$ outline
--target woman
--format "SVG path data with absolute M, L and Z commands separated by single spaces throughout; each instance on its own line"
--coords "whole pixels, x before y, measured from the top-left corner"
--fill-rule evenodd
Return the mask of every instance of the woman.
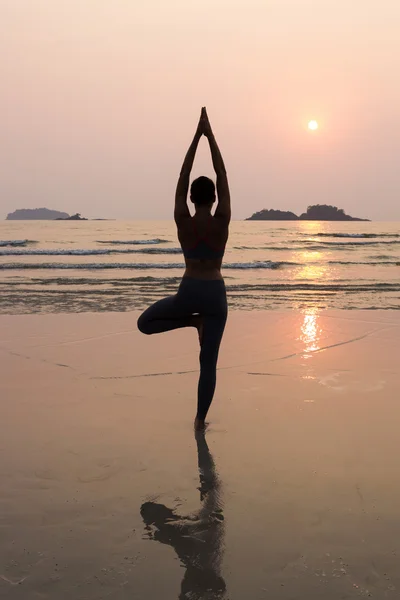
M 206 416 L 213 398 L 216 384 L 216 371 L 219 349 L 227 317 L 227 304 L 225 286 L 221 273 L 222 261 L 228 236 L 228 231 L 231 215 L 229 187 L 224 163 L 211 128 L 205 107 L 203 108 L 197 130 L 184 160 L 176 190 L 174 216 L 177 227 L 179 239 L 185 259 L 186 269 L 177 294 L 159 301 L 148 308 L 138 319 L 138 327 L 141 332 L 147 334 L 159 333 L 185 327 L 194 327 L 198 330 L 200 346 L 200 374 L 198 388 L 198 404 L 195 425 L 196 430 L 204 429 Z M 187 196 L 189 188 L 189 180 L 198 144 L 202 135 L 207 137 L 216 174 L 218 203 L 214 215 L 210 213 L 216 198 L 214 182 L 206 177 L 200 177 L 192 182 L 189 196 L 195 207 L 195 213 L 192 218 L 187 205 Z

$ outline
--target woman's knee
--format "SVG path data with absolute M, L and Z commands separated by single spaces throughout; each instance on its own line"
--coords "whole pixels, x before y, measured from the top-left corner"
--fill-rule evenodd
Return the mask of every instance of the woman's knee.
M 141 333 L 149 335 L 150 333 L 148 326 L 149 325 L 149 321 L 146 317 L 146 311 L 140 315 L 137 321 L 137 326 L 139 330 Z

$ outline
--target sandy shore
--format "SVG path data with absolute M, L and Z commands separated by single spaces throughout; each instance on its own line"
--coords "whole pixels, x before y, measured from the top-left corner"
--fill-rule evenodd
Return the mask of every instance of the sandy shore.
M 195 330 L 145 337 L 136 331 L 136 313 L 0 316 L 0 598 L 68 600 L 119 599 L 333 600 L 356 598 L 400 598 L 400 484 L 399 467 L 400 313 L 385 311 L 231 313 L 221 351 L 217 393 L 209 415 L 210 426 L 205 439 L 193 436 L 198 351 Z

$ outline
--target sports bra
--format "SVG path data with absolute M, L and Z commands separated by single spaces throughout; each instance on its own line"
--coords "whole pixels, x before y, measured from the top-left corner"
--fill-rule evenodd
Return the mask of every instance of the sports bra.
M 199 235 L 194 219 L 192 218 L 193 227 L 195 239 L 195 244 L 190 248 L 182 248 L 183 253 L 186 259 L 201 259 L 205 260 L 216 259 L 220 259 L 224 256 L 225 248 L 225 244 L 221 248 L 216 248 L 212 245 L 208 239 L 209 228 L 207 229 L 205 234 L 202 236 Z

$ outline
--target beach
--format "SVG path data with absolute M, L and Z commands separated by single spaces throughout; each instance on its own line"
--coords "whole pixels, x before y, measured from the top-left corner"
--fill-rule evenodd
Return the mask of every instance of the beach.
M 400 600 L 400 170 L 395 159 L 400 153 L 399 19 L 400 2 L 298 1 L 120 2 L 7 0 L 1 4 L 0 43 L 2 62 L 0 215 L 0 600 Z
M 1 402 L 0 441 L 0 598 L 61 600 L 128 599 L 300 599 L 397 598 L 399 593 L 400 485 L 398 462 L 400 315 L 398 311 L 321 311 L 310 307 L 303 310 L 231 311 L 220 354 L 217 392 L 209 414 L 210 423 L 205 438 L 193 435 L 198 369 L 198 344 L 195 330 L 182 330 L 156 336 L 143 336 L 135 329 L 138 312 L 25 315 L 0 315 Z

